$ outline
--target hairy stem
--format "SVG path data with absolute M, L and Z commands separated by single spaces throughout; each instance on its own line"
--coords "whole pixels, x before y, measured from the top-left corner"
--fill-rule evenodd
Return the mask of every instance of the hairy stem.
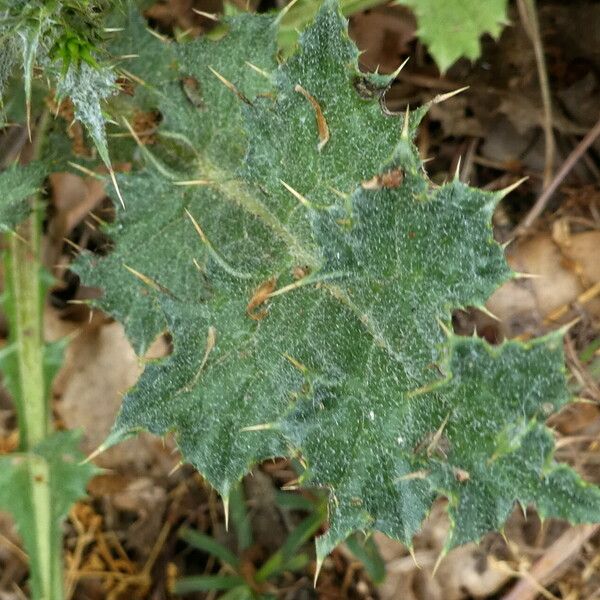
M 19 228 L 18 232 L 9 234 L 6 262 L 7 291 L 10 296 L 13 314 L 8 316 L 10 322 L 11 338 L 17 353 L 17 371 L 19 398 L 15 398 L 18 414 L 21 445 L 23 450 L 31 450 L 47 436 L 50 426 L 43 370 L 42 292 L 40 282 L 39 237 L 39 221 L 36 207 L 32 216 Z
M 9 324 L 9 341 L 15 352 L 13 398 L 17 410 L 21 449 L 27 460 L 33 526 L 35 531 L 36 547 L 27 549 L 31 555 L 31 576 L 37 583 L 34 587 L 36 600 L 46 600 L 62 598 L 62 535 L 53 522 L 54 508 L 50 491 L 50 474 L 46 460 L 34 452 L 52 431 L 48 385 L 45 374 L 45 352 L 43 322 L 44 290 L 40 248 L 41 228 L 41 200 L 36 197 L 33 201 L 32 215 L 14 231 L 7 235 L 7 248 L 5 254 L 6 313 Z M 34 160 L 40 156 L 45 131 L 48 120 L 48 113 L 44 113 L 39 121 L 36 137 L 32 145 L 32 153 Z

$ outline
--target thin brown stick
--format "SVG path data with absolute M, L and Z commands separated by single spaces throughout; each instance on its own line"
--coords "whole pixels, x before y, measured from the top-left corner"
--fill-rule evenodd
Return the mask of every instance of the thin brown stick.
M 551 183 L 543 192 L 517 229 L 515 233 L 520 236 L 527 231 L 543 211 L 546 205 L 561 184 L 564 179 L 587 150 L 600 135 L 600 118 L 595 125 L 574 149 L 565 161 Z
M 581 362 L 578 356 L 571 336 L 567 333 L 565 336 L 565 345 L 566 355 L 571 365 L 571 369 L 584 389 L 587 389 L 596 402 L 600 401 L 600 388 L 592 376 L 588 373 L 586 368 Z
M 553 582 L 560 574 L 576 557 L 584 543 L 598 531 L 600 525 L 580 525 L 567 530 L 549 547 L 544 555 L 533 565 L 528 574 L 528 578 L 523 577 L 507 595 L 503 596 L 502 600 L 534 600 L 540 592 L 539 586 L 546 586 Z
M 518 8 L 524 26 L 533 44 L 544 113 L 543 126 L 545 141 L 545 164 L 543 185 L 544 189 L 548 187 L 552 180 L 556 146 L 554 136 L 553 125 L 552 102 L 544 52 L 541 36 L 535 0 L 518 0 Z

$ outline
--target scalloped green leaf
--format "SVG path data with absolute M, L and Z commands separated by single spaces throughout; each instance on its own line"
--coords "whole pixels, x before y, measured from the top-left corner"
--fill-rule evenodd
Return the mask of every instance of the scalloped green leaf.
M 0 456 L 0 509 L 10 512 L 14 518 L 30 562 L 30 582 L 32 598 L 58 598 L 61 593 L 63 573 L 59 562 L 54 562 L 54 557 L 61 554 L 62 540 L 62 524 L 72 504 L 86 494 L 86 485 L 90 478 L 99 471 L 91 464 L 82 464 L 83 454 L 78 450 L 79 434 L 75 432 L 60 432 L 53 434 L 29 452 Z M 42 515 L 37 519 L 32 518 L 34 514 Z
M 382 101 L 392 78 L 359 72 L 357 51 L 334 2 L 326 1 L 314 24 L 303 33 L 297 54 L 276 68 L 261 44 L 251 44 L 243 31 L 254 18 L 268 40 L 277 35 L 270 21 L 248 15 L 224 24 L 228 31 L 217 41 L 205 39 L 164 48 L 144 37 L 139 67 L 146 71 L 139 99 L 163 114 L 157 147 L 140 149 L 148 167 L 121 179 L 129 205 L 108 228 L 116 248 L 104 258 L 84 255 L 76 266 L 84 281 L 105 289 L 101 307 L 122 320 L 139 353 L 165 328 L 172 335 L 174 350 L 169 358 L 148 364 L 138 384 L 128 393 L 107 445 L 143 428 L 160 435 L 173 430 L 182 452 L 227 499 L 231 487 L 258 461 L 271 456 L 300 454 L 308 466 L 303 481 L 329 489 L 330 531 L 318 541 L 319 558 L 357 529 L 379 529 L 409 544 L 436 495 L 447 495 L 454 528 L 449 547 L 500 526 L 515 502 L 536 503 L 543 511 L 579 521 L 599 519 L 598 488 L 584 485 L 570 468 L 552 464 L 552 441 L 543 424 L 547 409 L 556 410 L 567 400 L 559 336 L 552 336 L 526 346 L 511 343 L 494 350 L 478 339 L 457 339 L 447 333 L 453 308 L 482 304 L 496 287 L 512 275 L 493 236 L 489 220 L 501 195 L 482 192 L 454 180 L 438 188 L 428 180 L 412 140 L 424 109 L 402 115 L 389 114 Z M 185 182 L 165 162 L 173 139 L 183 141 L 195 158 L 184 163 Z M 201 94 L 180 105 L 182 77 L 193 77 Z M 145 62 L 155 55 L 157 81 Z M 163 49 L 170 59 L 161 63 Z
M 413 9 L 418 21 L 418 35 L 428 48 L 443 73 L 459 58 L 464 57 L 474 60 L 480 56 L 480 37 L 486 33 L 497 39 L 507 21 L 507 0 L 397 0 L 398 4 L 403 4 Z

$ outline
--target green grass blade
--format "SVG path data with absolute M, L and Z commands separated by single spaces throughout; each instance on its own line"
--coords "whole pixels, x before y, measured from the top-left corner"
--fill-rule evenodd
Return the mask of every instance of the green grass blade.
M 201 575 L 197 576 L 184 577 L 175 582 L 174 591 L 177 594 L 183 594 L 192 592 L 232 590 L 244 584 L 244 580 L 239 577 L 223 575 Z
M 250 547 L 253 543 L 253 537 L 250 519 L 246 507 L 246 501 L 242 483 L 232 488 L 229 500 L 229 508 L 232 522 L 236 533 L 239 551 L 243 551 Z
M 352 553 L 360 560 L 372 581 L 377 584 L 381 583 L 385 578 L 386 573 L 385 568 L 385 564 L 379 552 L 377 545 L 371 536 L 366 537 L 362 534 L 358 533 L 351 536 L 346 540 L 346 544 Z
M 229 565 L 235 569 L 239 569 L 240 563 L 239 558 L 227 548 L 213 538 L 199 532 L 184 527 L 179 533 L 179 537 L 195 548 L 205 552 L 218 558 L 221 562 Z
M 310 515 L 299 524 L 290 534 L 281 548 L 271 556 L 263 566 L 258 571 L 255 577 L 256 581 L 261 582 L 265 581 L 272 576 L 281 572 L 289 568 L 289 564 L 297 550 L 319 529 L 325 518 L 324 510 L 320 509 Z

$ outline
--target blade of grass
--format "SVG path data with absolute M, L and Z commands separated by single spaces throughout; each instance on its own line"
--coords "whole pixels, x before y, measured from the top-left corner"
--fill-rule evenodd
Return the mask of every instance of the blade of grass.
M 311 512 L 315 509 L 315 502 L 298 493 L 282 492 L 278 491 L 276 494 L 276 503 L 281 507 L 290 510 L 301 510 Z
M 220 596 L 220 600 L 255 600 L 256 597 L 248 586 L 244 584 L 238 587 L 232 589 L 226 592 Z
M 179 533 L 179 537 L 193 547 L 216 557 L 222 562 L 227 564 L 235 569 L 239 569 L 240 563 L 239 558 L 227 548 L 213 538 L 202 533 L 186 528 L 182 528 Z
M 237 538 L 239 551 L 243 551 L 250 547 L 253 543 L 253 535 L 249 515 L 246 509 L 246 502 L 242 482 L 232 489 L 229 500 L 229 505 L 232 522 L 234 526 Z
M 183 594 L 192 592 L 209 591 L 218 591 L 235 589 L 240 586 L 244 585 L 244 580 L 240 577 L 221 575 L 201 575 L 195 576 L 183 577 L 175 582 L 174 589 L 175 594 Z
M 363 565 L 372 581 L 377 584 L 383 582 L 386 574 L 384 561 L 380 554 L 376 544 L 371 536 L 365 538 L 363 534 L 356 534 L 346 539 L 346 545 L 350 550 Z
M 326 512 L 324 503 L 322 503 L 315 512 L 303 520 L 290 534 L 281 548 L 273 554 L 257 572 L 254 579 L 258 582 L 263 582 L 272 576 L 286 570 L 295 553 L 319 528 L 324 521 Z

